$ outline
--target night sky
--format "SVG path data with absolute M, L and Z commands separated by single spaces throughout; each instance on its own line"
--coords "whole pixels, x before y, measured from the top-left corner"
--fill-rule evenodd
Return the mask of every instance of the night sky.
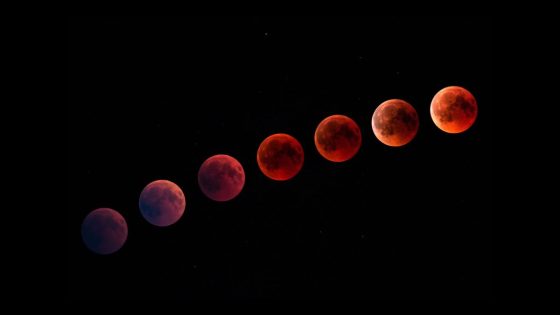
M 492 123 L 492 22 L 490 18 L 462 17 L 214 17 L 70 18 L 68 26 L 68 299 L 217 299 L 221 300 L 286 299 L 492 299 L 492 216 L 493 208 Z M 430 103 L 436 92 L 449 85 L 459 85 L 471 91 L 478 103 L 478 118 L 472 127 L 462 134 L 448 134 L 437 128 L 430 118 Z M 283 182 L 270 180 L 257 168 L 256 153 L 261 141 L 273 133 L 288 133 L 300 141 L 305 153 L 303 169 L 293 179 Z M 418 134 L 409 144 L 396 148 L 383 145 L 372 133 L 371 116 L 378 105 L 393 97 L 408 101 L 417 111 L 420 123 Z M 356 121 L 362 132 L 362 147 L 348 162 L 333 163 L 320 156 L 314 144 L 314 130 L 325 117 L 335 114 L 347 115 Z M 202 163 L 214 154 L 230 154 L 243 165 L 247 182 L 238 197 L 226 203 L 209 200 L 198 187 L 197 174 Z M 120 251 L 110 255 L 95 255 L 83 244 L 80 232 L 83 219 L 91 210 L 105 206 L 119 211 L 128 222 L 129 237 Z M 168 179 L 181 187 L 186 197 L 186 212 L 176 224 L 164 228 L 151 225 L 141 216 L 137 201 L 144 186 L 156 179 Z

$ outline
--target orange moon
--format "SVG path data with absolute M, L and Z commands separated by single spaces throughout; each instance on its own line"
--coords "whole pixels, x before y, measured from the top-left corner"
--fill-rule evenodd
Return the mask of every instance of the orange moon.
M 333 162 L 343 162 L 352 158 L 358 151 L 361 145 L 361 132 L 357 124 L 349 117 L 342 115 L 333 115 L 324 119 L 317 127 L 314 138 L 316 147 L 319 153 L 326 159 Z
M 375 135 L 380 141 L 386 145 L 396 147 L 402 146 L 407 144 L 416 136 L 419 126 L 419 121 L 417 112 L 408 102 L 398 99 L 392 99 L 384 102 L 378 106 L 373 115 L 372 120 L 372 128 Z
M 448 133 L 460 133 L 465 131 L 471 127 L 476 120 L 478 108 L 476 100 L 472 94 L 467 90 L 458 86 L 449 86 L 439 91 L 434 97 L 431 103 L 430 111 L 432 119 L 438 128 Z
M 260 145 L 257 152 L 257 159 L 258 165 L 264 175 L 274 180 L 281 181 L 287 180 L 292 178 L 302 169 L 304 158 L 304 153 L 301 144 L 293 137 L 287 134 L 275 134 L 266 138 Z

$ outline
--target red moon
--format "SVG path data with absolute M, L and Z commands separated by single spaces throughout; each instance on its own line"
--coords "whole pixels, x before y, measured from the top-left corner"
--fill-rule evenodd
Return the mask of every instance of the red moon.
M 438 128 L 448 133 L 460 133 L 465 131 L 471 127 L 476 120 L 478 108 L 476 100 L 472 94 L 467 90 L 458 86 L 449 86 L 439 91 L 434 97 L 431 103 L 430 111 L 432 119 Z
M 372 120 L 372 126 L 374 134 L 380 141 L 386 145 L 396 147 L 405 145 L 411 141 L 416 136 L 419 126 L 419 121 L 417 112 L 410 104 L 405 101 L 398 99 L 392 99 L 384 102 L 378 106 L 373 115 Z
M 119 250 L 124 244 L 128 235 L 128 228 L 125 218 L 118 212 L 109 208 L 99 208 L 89 213 L 83 221 L 81 230 L 84 243 L 92 252 L 104 255 L 111 254 Z
M 141 192 L 139 200 L 139 207 L 144 218 L 151 224 L 162 227 L 171 225 L 178 221 L 182 216 L 184 212 L 186 204 L 186 200 L 183 192 L 179 186 L 172 182 L 167 180 L 156 180 L 147 185 Z
M 333 115 L 324 119 L 317 127 L 314 138 L 316 147 L 320 154 L 329 161 L 336 162 L 343 162 L 352 158 L 358 151 L 361 145 L 361 132 L 357 124 L 349 117 L 342 115 Z
M 236 197 L 242 191 L 245 181 L 245 174 L 242 165 L 234 158 L 228 155 L 219 154 L 221 155 L 215 155 L 207 159 L 200 167 L 198 175 L 198 183 L 203 193 L 209 198 L 215 201 L 228 201 Z
M 266 138 L 259 146 L 257 154 L 257 161 L 260 168 L 264 175 L 274 180 L 281 181 L 293 178 L 302 168 L 304 159 L 304 153 L 301 144 L 293 137 L 287 134 L 275 134 Z

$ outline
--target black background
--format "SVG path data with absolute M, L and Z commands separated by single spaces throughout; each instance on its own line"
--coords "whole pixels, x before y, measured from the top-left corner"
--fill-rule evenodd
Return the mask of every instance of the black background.
M 403 299 L 488 299 L 492 297 L 492 27 L 490 18 L 458 17 L 161 17 L 113 18 L 69 18 L 68 35 L 68 294 L 70 299 L 126 298 L 219 299 L 314 298 Z M 479 102 L 478 120 L 466 133 L 453 135 L 444 133 L 433 124 L 428 111 L 432 97 L 442 87 L 458 84 L 470 90 Z M 371 117 L 377 105 L 390 98 L 403 98 L 417 109 L 421 126 L 415 139 L 405 147 L 391 148 L 376 140 L 371 128 Z M 256 164 L 256 151 L 263 138 L 277 132 L 289 133 L 300 141 L 306 154 L 302 171 L 290 181 L 276 183 L 263 175 Z M 207 157 L 220 153 L 232 155 L 244 165 L 247 183 L 238 198 L 221 204 L 207 199 L 197 186 L 197 170 Z M 363 144 L 357 155 L 346 163 L 332 163 L 319 156 L 312 138 L 319 121 L 334 113 L 352 117 L 362 129 Z M 138 211 L 138 195 L 145 185 L 156 179 L 167 179 L 179 184 L 188 199 L 185 214 L 177 223 L 164 229 L 147 224 Z M 80 226 L 85 215 L 98 207 L 109 207 L 121 212 L 128 222 L 129 236 L 122 249 L 111 256 L 91 254 L 81 241 Z

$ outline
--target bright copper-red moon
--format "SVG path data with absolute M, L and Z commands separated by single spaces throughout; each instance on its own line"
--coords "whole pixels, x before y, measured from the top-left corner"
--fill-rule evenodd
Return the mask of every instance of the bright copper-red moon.
M 431 103 L 430 111 L 432 119 L 438 128 L 449 133 L 460 133 L 465 131 L 471 127 L 476 120 L 478 108 L 476 100 L 472 94 L 467 90 L 458 86 L 449 86 L 439 91 L 434 97 Z
M 384 102 L 378 106 L 373 115 L 372 120 L 372 126 L 375 136 L 383 143 L 389 146 L 397 147 L 405 145 L 411 141 L 416 136 L 419 126 L 419 121 L 417 112 L 408 102 L 398 99 L 392 99 Z
M 304 159 L 304 153 L 301 144 L 293 137 L 287 134 L 275 134 L 266 138 L 260 145 L 257 152 L 257 160 L 259 167 L 264 174 L 271 179 L 281 181 L 293 178 L 302 168 Z
M 317 127 L 314 138 L 316 147 L 319 153 L 328 160 L 334 162 L 343 162 L 352 158 L 358 151 L 361 145 L 362 138 L 360 129 L 356 123 L 349 117 L 342 115 L 333 115 L 324 119 Z

